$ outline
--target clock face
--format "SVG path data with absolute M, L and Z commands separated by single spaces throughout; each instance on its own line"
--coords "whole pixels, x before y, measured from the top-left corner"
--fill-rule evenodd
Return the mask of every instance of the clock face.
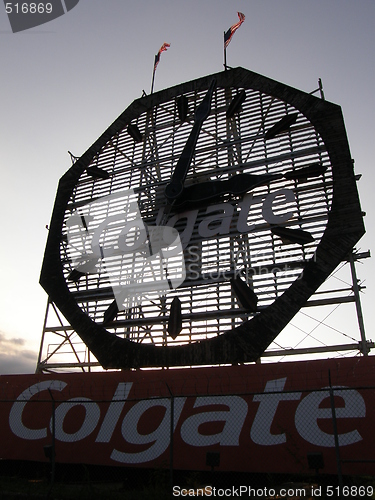
M 363 234 L 362 220 L 343 123 L 338 107 L 240 68 L 178 86 L 135 101 L 72 167 L 60 182 L 42 273 L 41 283 L 103 366 L 121 368 L 136 366 L 183 365 L 255 361 Z M 347 202 L 352 207 L 350 215 L 344 213 Z M 209 109 L 202 118 L 202 109 L 208 101 Z M 343 226 L 351 226 L 348 235 L 343 233 Z

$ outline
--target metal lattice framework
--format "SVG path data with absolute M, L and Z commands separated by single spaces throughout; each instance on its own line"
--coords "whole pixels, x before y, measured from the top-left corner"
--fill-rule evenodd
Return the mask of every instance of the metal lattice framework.
M 313 323 L 314 335 L 318 342 L 312 340 L 306 328 L 300 331 L 297 336 L 297 347 L 292 347 L 290 332 L 291 327 L 287 327 L 283 337 L 288 339 L 285 343 L 280 337 L 262 354 L 262 358 L 270 360 L 281 360 L 294 355 L 301 359 L 315 358 L 318 354 L 326 356 L 330 353 L 334 356 L 356 355 L 360 353 L 366 355 L 374 346 L 374 342 L 366 340 L 360 299 L 361 286 L 358 282 L 354 266 L 357 261 L 370 257 L 369 252 L 361 253 L 357 252 L 351 256 L 350 261 L 342 263 L 338 281 L 336 281 L 336 272 L 326 282 L 323 288 L 318 290 L 297 315 L 297 319 L 305 323 L 305 310 L 308 318 L 314 317 Z M 80 370 L 89 371 L 101 369 L 100 364 L 74 330 L 67 322 L 54 303 L 48 300 L 37 367 L 37 372 L 47 372 Z M 343 305 L 347 317 L 354 317 L 353 304 L 356 306 L 359 326 L 358 333 L 353 333 L 351 322 L 344 332 L 333 328 L 321 321 L 315 311 L 324 311 L 324 316 L 329 316 L 333 313 L 340 315 Z M 298 344 L 305 339 L 302 347 Z
M 216 74 L 217 85 L 212 98 L 211 113 L 203 125 L 185 183 L 186 188 L 208 182 L 225 182 L 241 174 L 272 176 L 272 181 L 262 184 L 239 196 L 228 193 L 204 203 L 169 206 L 165 200 L 164 191 L 190 132 L 196 108 L 205 95 L 212 76 L 136 100 L 73 166 L 60 182 L 42 274 L 41 282 L 50 296 L 97 358 L 107 367 L 200 364 L 215 362 L 250 361 L 256 359 L 290 319 L 352 248 L 364 230 L 347 141 L 339 107 L 241 69 Z M 121 211 L 121 192 L 132 188 L 143 220 L 148 226 L 169 225 L 178 228 L 184 249 L 186 277 L 181 286 L 162 297 L 148 296 L 139 304 L 120 312 L 104 325 L 106 313 L 115 299 L 109 276 L 126 265 L 131 268 L 131 255 L 107 263 L 107 274 L 99 264 L 95 270 L 71 279 L 75 263 L 82 253 L 82 227 L 69 235 L 69 223 L 73 213 L 93 224 L 94 231 Z M 284 305 L 291 310 L 270 322 L 279 321 L 280 325 L 270 327 L 269 340 L 257 346 L 251 333 L 252 347 L 243 348 L 243 341 L 223 356 L 223 346 L 218 349 L 195 348 L 200 354 L 169 355 L 161 354 L 153 358 L 154 349 L 135 354 L 132 345 L 161 347 L 164 353 L 173 351 L 175 347 L 202 345 L 211 339 L 214 343 L 226 332 L 235 332 L 257 322 L 264 312 L 288 294 L 291 288 L 301 289 L 301 302 L 289 300 Z M 250 312 L 237 299 L 229 280 L 239 275 L 255 293 L 258 300 L 257 308 Z M 168 335 L 168 319 L 174 297 L 180 300 L 182 308 L 182 330 L 175 339 Z M 101 344 L 104 338 L 124 341 L 130 357 L 120 366 Z M 326 247 L 323 262 L 319 262 L 319 246 L 333 212 L 336 216 L 335 248 Z M 275 227 L 303 231 L 311 236 L 311 241 L 300 243 L 276 234 Z M 296 117 L 290 127 L 275 135 L 268 133 L 287 116 Z M 245 91 L 247 97 L 229 119 L 226 113 L 234 98 Z M 337 211 L 336 197 L 345 196 L 351 207 L 350 218 L 344 205 Z M 313 165 L 322 166 L 320 173 L 305 177 L 297 175 Z M 124 226 L 113 224 L 109 238 L 115 242 Z M 152 282 L 153 270 L 143 269 L 142 280 Z M 340 177 L 349 175 L 347 188 L 340 194 Z M 340 226 L 348 229 L 344 246 L 339 242 Z M 101 199 L 117 193 L 118 197 L 112 203 L 100 203 Z M 182 115 L 180 101 L 182 95 L 187 105 L 187 113 Z M 76 305 L 91 321 L 86 324 L 76 309 Z M 140 136 L 129 133 L 129 124 Z M 137 234 L 128 235 L 128 242 L 137 238 Z

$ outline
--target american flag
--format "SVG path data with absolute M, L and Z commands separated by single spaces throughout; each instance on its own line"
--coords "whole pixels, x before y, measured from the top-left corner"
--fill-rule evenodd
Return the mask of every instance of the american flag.
M 228 46 L 231 40 L 233 35 L 237 29 L 241 26 L 245 19 L 245 15 L 243 13 L 239 12 L 238 11 L 239 22 L 231 26 L 229 30 L 224 34 L 224 44 L 225 48 Z
M 160 56 L 162 52 L 166 51 L 170 46 L 171 45 L 167 43 L 165 41 L 159 50 L 158 53 L 155 57 L 154 67 L 154 71 L 155 71 L 158 64 L 160 60 Z

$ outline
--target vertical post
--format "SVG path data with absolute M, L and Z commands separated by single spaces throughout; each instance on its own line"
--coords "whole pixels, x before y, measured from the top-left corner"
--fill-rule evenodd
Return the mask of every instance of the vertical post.
M 325 100 L 324 92 L 323 90 L 323 86 L 321 78 L 319 78 L 318 83 L 320 94 L 322 100 Z
M 51 424 L 52 430 L 51 428 L 52 434 L 52 442 L 51 463 L 51 482 L 50 489 L 50 493 L 54 484 L 55 476 L 55 417 L 56 403 L 53 397 L 52 393 L 50 389 L 48 389 L 52 402 L 52 415 Z
M 349 261 L 351 270 L 352 277 L 353 289 L 355 300 L 357 314 L 359 327 L 361 338 L 361 351 L 364 356 L 367 356 L 369 351 L 366 340 L 364 323 L 361 305 L 360 298 L 360 289 L 358 285 L 358 281 L 356 273 L 354 257 L 353 252 L 351 252 L 349 257 Z
M 48 314 L 50 302 L 50 298 L 48 297 L 47 301 L 47 305 L 45 314 L 43 326 L 42 335 L 40 346 L 37 363 L 36 368 L 36 372 L 34 373 L 42 373 L 41 364 L 42 358 L 42 354 L 44 343 L 44 338 L 46 329 Z
M 173 472 L 174 450 L 174 397 L 172 392 L 168 384 L 166 384 L 171 397 L 170 412 L 170 478 L 169 476 L 170 482 L 170 496 L 172 500 L 173 496 Z
M 329 379 L 329 385 L 330 399 L 332 415 L 333 426 L 334 434 L 334 438 L 336 457 L 337 469 L 339 484 L 340 493 L 338 497 L 341 499 L 342 497 L 343 485 L 343 481 L 341 468 L 341 464 L 339 444 L 338 436 L 337 423 L 335 407 L 334 398 L 334 393 L 331 381 L 331 373 L 329 369 L 328 373 Z

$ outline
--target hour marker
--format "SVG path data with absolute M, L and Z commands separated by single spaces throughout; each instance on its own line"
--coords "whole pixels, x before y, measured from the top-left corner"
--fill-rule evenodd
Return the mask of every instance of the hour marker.
M 289 130 L 292 125 L 296 122 L 298 115 L 298 113 L 293 113 L 285 116 L 274 125 L 267 131 L 265 135 L 265 139 L 268 140 L 272 139 L 278 135 L 283 133 Z

